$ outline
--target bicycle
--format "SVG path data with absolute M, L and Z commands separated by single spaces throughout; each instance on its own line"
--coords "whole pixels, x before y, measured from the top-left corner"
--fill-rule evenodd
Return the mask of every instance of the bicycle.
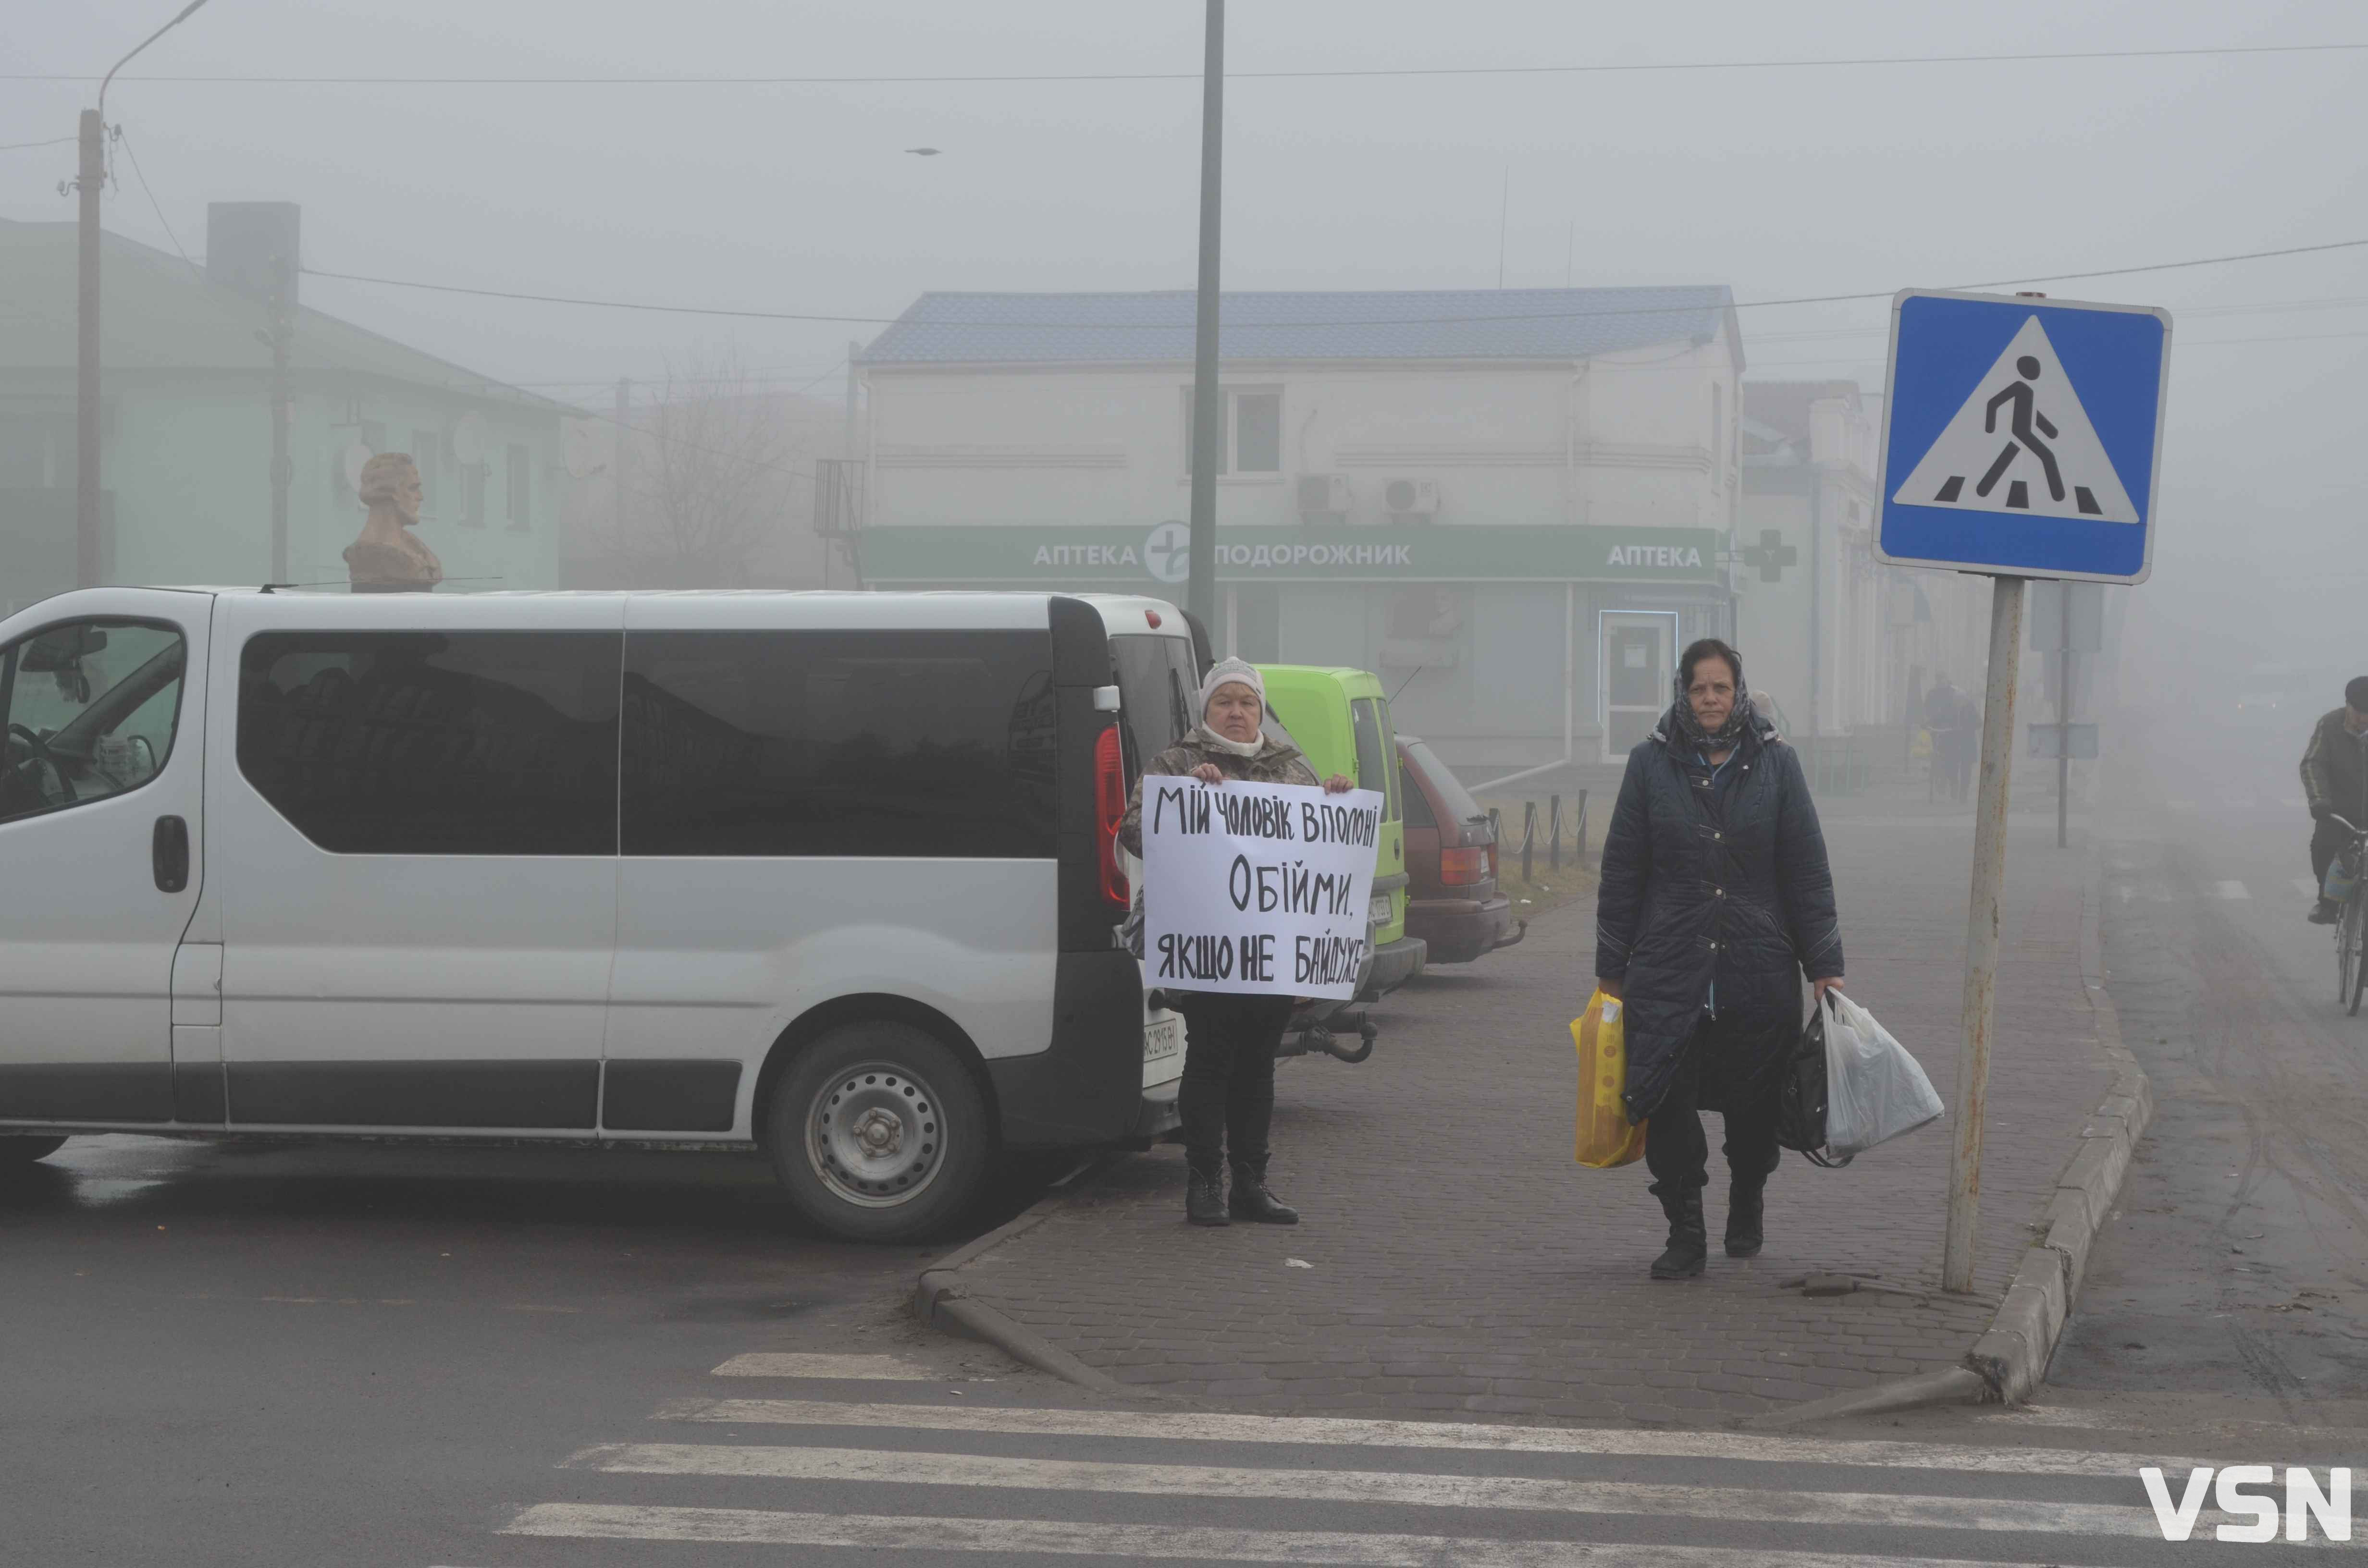
M 2339 1002 L 2346 1005 L 2348 1015 L 2357 1016 L 2368 988 L 2368 876 L 2363 876 L 2363 864 L 2368 862 L 2368 832 L 2338 814 L 2328 817 L 2351 835 L 2351 842 L 2339 854 L 2336 865 L 2341 869 L 2349 886 L 2335 929 L 2339 959 Z

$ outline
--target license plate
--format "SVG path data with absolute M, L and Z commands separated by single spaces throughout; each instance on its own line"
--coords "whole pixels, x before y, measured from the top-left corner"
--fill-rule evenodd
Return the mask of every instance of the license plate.
M 1170 1017 L 1149 1021 L 1144 1029 L 1144 1062 L 1148 1063 L 1176 1055 L 1183 1050 L 1183 1026 L 1181 1017 Z
M 1393 918 L 1392 900 L 1388 893 L 1376 893 L 1371 897 L 1369 908 L 1369 921 L 1375 926 L 1386 926 Z

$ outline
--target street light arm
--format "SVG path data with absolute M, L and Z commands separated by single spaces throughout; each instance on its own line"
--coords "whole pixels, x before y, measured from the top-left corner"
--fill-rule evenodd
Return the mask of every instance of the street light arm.
M 98 97 L 98 110 L 103 122 L 106 93 L 114 74 L 141 52 L 206 4 L 209 0 L 192 0 L 183 9 L 115 63 L 103 79 Z

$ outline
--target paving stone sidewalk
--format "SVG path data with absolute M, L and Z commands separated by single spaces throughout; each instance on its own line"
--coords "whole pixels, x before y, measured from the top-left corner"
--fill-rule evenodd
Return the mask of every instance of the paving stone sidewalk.
M 1429 974 L 1381 1005 L 1379 1049 L 1361 1065 L 1300 1058 L 1279 1074 L 1274 1186 L 1307 1217 L 1297 1228 L 1191 1229 L 1183 1222 L 1181 1151 L 1167 1147 L 1121 1161 L 1055 1213 L 961 1269 L 964 1291 L 1120 1380 L 1256 1411 L 1438 1415 L 1448 1413 L 1708 1425 L 1957 1363 L 1989 1320 L 2088 1116 L 2109 1085 L 2077 958 L 2088 855 L 2053 847 L 2053 824 L 2019 817 L 2011 835 L 1976 1293 L 1948 1296 L 1938 1288 L 1950 1138 L 1947 1119 L 1827 1172 L 1789 1154 L 1768 1187 L 1766 1251 L 1753 1261 L 1728 1260 L 1716 1245 L 1725 1205 L 1724 1165 L 1713 1153 L 1709 1210 L 1713 1252 L 1704 1278 L 1655 1283 L 1645 1274 L 1665 1233 L 1644 1165 L 1586 1171 L 1571 1160 L 1577 1062 L 1566 1025 L 1592 985 L 1592 897 L 1535 923 L 1522 946 Z M 1881 801 L 1827 808 L 1853 995 L 1882 1017 L 1953 1102 L 1971 826 L 1965 812 Z M 1814 1271 L 1856 1274 L 1870 1289 L 1818 1299 L 1787 1286 Z

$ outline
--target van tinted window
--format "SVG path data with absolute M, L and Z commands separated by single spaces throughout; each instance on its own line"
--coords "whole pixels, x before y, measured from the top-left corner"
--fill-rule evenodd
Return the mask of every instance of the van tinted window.
M 314 844 L 339 853 L 535 856 L 614 854 L 616 846 L 618 717 L 621 638 L 611 632 L 495 632 L 443 633 L 265 633 L 251 639 L 242 652 L 237 743 L 239 769 L 262 795 Z
M 1138 634 L 1110 637 L 1110 643 L 1121 699 L 1121 716 L 1133 755 L 1130 758 L 1130 775 L 1139 775 L 1144 763 L 1178 743 L 1199 722 L 1194 707 L 1199 683 L 1192 646 L 1188 638 Z
M 1056 727 L 1049 633 L 1001 631 L 633 632 L 626 646 L 622 852 L 636 856 L 1053 858 Z

